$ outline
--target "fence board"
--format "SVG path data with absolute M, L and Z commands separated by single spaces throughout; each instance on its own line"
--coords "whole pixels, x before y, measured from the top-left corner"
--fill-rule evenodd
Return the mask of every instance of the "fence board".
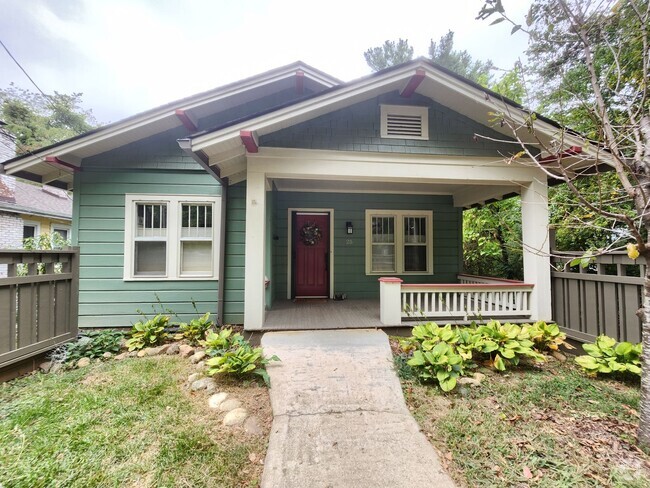
M 0 368 L 39 354 L 76 337 L 78 320 L 78 249 L 66 249 L 46 251 L 0 250 L 0 264 L 8 264 L 8 277 L 0 279 Z

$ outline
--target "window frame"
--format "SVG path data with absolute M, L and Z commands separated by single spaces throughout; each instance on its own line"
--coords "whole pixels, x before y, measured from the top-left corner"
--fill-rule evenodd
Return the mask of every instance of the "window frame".
M 25 220 L 24 218 L 22 222 L 23 224 L 23 236 L 21 239 L 21 243 L 24 242 L 25 237 L 24 236 L 24 228 L 27 227 L 33 227 L 34 229 L 34 234 L 33 238 L 35 239 L 39 237 L 41 233 L 41 223 L 37 221 Z
M 429 106 L 398 105 L 380 104 L 380 138 L 397 139 L 422 140 L 429 140 L 428 119 Z M 388 133 L 388 114 L 397 115 L 420 116 L 421 124 L 421 136 L 397 134 L 393 135 Z
M 365 214 L 365 239 L 366 243 L 365 247 L 366 259 L 366 275 L 379 276 L 420 275 L 430 275 L 434 274 L 433 265 L 433 211 L 429 210 L 399 210 L 377 209 L 366 209 Z M 395 219 L 394 228 L 395 236 L 394 240 L 395 250 L 395 272 L 377 271 L 372 270 L 372 217 L 392 217 Z M 424 271 L 405 271 L 405 246 L 409 245 L 405 238 L 404 231 L 404 219 L 409 217 L 426 219 L 426 245 L 427 269 Z
M 71 226 L 66 225 L 62 224 L 52 224 L 51 229 L 51 234 L 58 233 L 61 235 L 59 231 L 65 231 L 67 235 L 66 239 L 64 240 L 71 240 Z
M 221 196 L 142 194 L 125 194 L 125 201 L 124 267 L 123 274 L 124 281 L 218 281 L 220 236 L 221 230 Z M 166 275 L 144 276 L 135 275 L 135 249 L 137 217 L 137 204 L 163 204 L 167 205 Z M 182 204 L 197 205 L 212 205 L 212 230 L 211 234 L 212 252 L 212 265 L 210 274 L 194 274 L 181 272 L 182 260 Z

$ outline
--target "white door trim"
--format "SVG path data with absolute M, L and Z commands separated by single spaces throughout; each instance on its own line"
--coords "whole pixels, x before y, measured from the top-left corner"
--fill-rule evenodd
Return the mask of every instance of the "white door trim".
M 308 212 L 328 213 L 330 225 L 329 234 L 330 232 L 329 266 L 330 270 L 329 275 L 329 298 L 332 299 L 334 295 L 333 284 L 334 286 L 334 208 L 298 208 L 290 207 L 287 212 L 288 226 L 288 233 L 287 237 L 288 241 L 287 264 L 287 299 L 292 299 L 291 286 L 293 278 L 292 273 L 292 247 L 293 243 L 292 236 L 292 212 Z

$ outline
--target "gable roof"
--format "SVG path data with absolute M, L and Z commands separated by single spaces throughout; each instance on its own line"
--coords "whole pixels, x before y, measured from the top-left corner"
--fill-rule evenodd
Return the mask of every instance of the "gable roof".
M 26 214 L 68 220 L 72 219 L 72 197 L 64 190 L 45 185 L 39 185 L 25 182 L 7 175 L 0 175 L 0 211 L 5 212 Z
M 319 92 L 342 82 L 341 81 L 300 61 L 299 61 L 201 93 L 175 101 L 39 149 L 27 154 L 10 159 L 2 163 L 6 172 L 10 174 L 18 174 L 43 183 L 56 182 L 71 183 L 73 169 L 79 166 L 83 158 L 95 155 L 168 130 L 185 125 L 177 111 L 183 111 L 191 121 L 257 98 L 262 94 L 277 92 L 293 87 L 299 82 L 305 91 Z

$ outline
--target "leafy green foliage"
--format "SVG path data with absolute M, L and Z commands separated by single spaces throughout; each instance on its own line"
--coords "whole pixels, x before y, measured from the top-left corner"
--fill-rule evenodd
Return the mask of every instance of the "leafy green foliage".
M 559 326 L 553 323 L 549 324 L 543 321 L 538 321 L 529 326 L 525 326 L 530 338 L 534 343 L 535 349 L 539 351 L 546 351 L 548 350 L 557 351 L 561 345 L 569 349 L 573 349 L 573 346 L 566 342 L 566 334 L 560 331 Z
M 93 359 L 102 357 L 104 353 L 108 352 L 115 354 L 119 352 L 124 335 L 121 331 L 109 330 L 104 330 L 100 331 L 91 331 L 82 333 L 76 341 L 65 345 L 65 360 L 68 362 L 74 361 L 84 357 Z
M 12 83 L 7 89 L 0 89 L 0 117 L 7 125 L 5 129 L 16 139 L 18 154 L 22 154 L 60 141 L 91 130 L 97 124 L 91 111 L 81 109 L 82 99 L 82 93 L 62 94 L 55 91 L 53 95 L 45 96 L 36 92 L 19 88 Z
M 270 380 L 264 367 L 271 361 L 279 361 L 279 358 L 275 355 L 269 358 L 264 358 L 262 347 L 254 348 L 246 342 L 230 350 L 225 351 L 221 354 L 211 358 L 205 362 L 208 367 L 207 374 L 211 376 L 217 374 L 231 374 L 237 376 L 244 376 L 252 374 L 261 376 L 266 384 L 270 387 Z
M 446 392 L 453 390 L 456 386 L 458 377 L 462 376 L 465 362 L 463 358 L 458 354 L 453 346 L 445 342 L 439 342 L 429 350 L 416 350 L 413 354 L 412 358 L 408 361 L 408 365 L 418 368 L 420 380 L 437 380 L 442 390 Z
M 368 65 L 373 71 L 377 71 L 409 61 L 413 58 L 413 48 L 408 44 L 408 40 L 400 39 L 397 41 L 386 40 L 382 46 L 370 48 L 364 52 L 364 57 Z
M 515 366 L 519 364 L 521 357 L 529 357 L 533 359 L 542 361 L 544 357 L 533 349 L 534 343 L 530 339 L 529 328 L 510 323 L 502 324 L 499 321 L 493 320 L 484 325 L 477 328 L 477 334 L 479 337 L 475 344 L 475 350 L 484 354 L 488 354 L 494 368 L 500 371 L 505 371 L 508 366 Z
M 214 327 L 214 323 L 210 319 L 210 312 L 206 312 L 205 314 L 196 319 L 192 319 L 189 323 L 179 323 L 179 333 L 174 337 L 177 339 L 186 339 L 191 345 L 196 345 L 206 337 L 206 333 L 212 328 Z
M 575 360 L 589 375 L 606 374 L 623 374 L 628 373 L 639 376 L 641 375 L 641 359 L 642 347 L 641 343 L 635 344 L 628 342 L 624 342 L 616 343 L 615 339 L 604 335 L 600 335 L 593 344 L 584 344 L 582 347 L 588 355 L 579 356 Z
M 153 347 L 161 344 L 167 339 L 168 335 L 165 329 L 170 319 L 169 316 L 159 314 L 151 319 L 138 322 L 134 324 L 130 333 L 131 337 L 127 341 L 128 351 L 139 350 L 148 347 Z
M 247 344 L 247 342 L 240 333 L 233 333 L 232 328 L 224 328 L 217 332 L 211 331 L 207 334 L 205 339 L 202 343 L 206 348 L 206 353 L 211 356 L 221 355 L 228 351 L 235 349 L 243 345 Z

